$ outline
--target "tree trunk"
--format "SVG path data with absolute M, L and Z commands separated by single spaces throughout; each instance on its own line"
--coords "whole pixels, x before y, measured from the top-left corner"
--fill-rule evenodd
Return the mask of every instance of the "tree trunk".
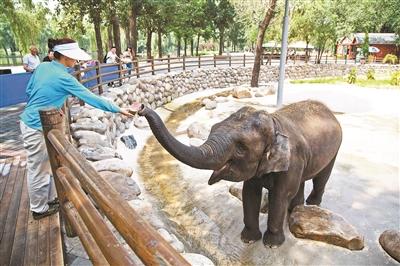
M 162 34 L 160 30 L 158 32 L 158 57 L 161 58 L 162 58 Z
M 120 29 L 120 25 L 119 20 L 115 13 L 113 12 L 111 16 L 112 28 L 113 32 L 114 42 L 117 52 L 116 52 L 119 57 L 121 53 L 121 46 Z
M 108 45 L 107 50 L 110 50 L 113 45 L 113 41 L 112 28 L 111 24 L 107 26 L 108 40 L 107 47 Z
M 147 32 L 146 49 L 147 59 L 151 59 L 151 45 L 152 37 L 152 33 L 151 29 L 148 29 Z
M 126 49 L 127 47 L 131 47 L 132 45 L 130 35 L 129 20 L 127 24 L 125 28 L 124 26 L 125 37 L 125 41 L 127 45 Z
M 130 31 L 131 43 L 132 47 L 132 51 L 135 57 L 136 57 L 137 53 L 137 43 L 138 39 L 137 24 L 137 12 L 138 12 L 135 7 L 132 10 L 132 14 L 129 18 Z
M 194 54 L 194 41 L 192 36 L 190 40 L 191 50 L 191 56 L 195 55 Z
M 224 29 L 219 29 L 220 32 L 219 37 L 219 55 L 222 55 L 224 48 Z
M 177 57 L 180 57 L 181 49 L 181 37 L 179 36 L 177 36 Z
M 262 52 L 262 46 L 264 39 L 265 32 L 271 20 L 274 15 L 274 12 L 277 0 L 271 0 L 266 8 L 265 16 L 262 22 L 260 23 L 258 31 L 256 48 L 256 52 L 254 64 L 252 73 L 251 86 L 252 87 L 258 87 L 258 84 L 260 68 Z
M 187 37 L 184 37 L 184 55 L 186 58 L 187 54 Z
M 103 50 L 101 34 L 100 15 L 101 14 L 95 13 L 92 17 L 95 33 L 96 42 L 97 50 L 97 58 L 101 63 L 103 60 L 104 55 Z
M 200 34 L 198 34 L 197 37 L 196 52 L 196 56 L 200 55 L 199 54 L 198 52 L 199 50 L 199 44 L 200 38 Z
M 10 65 L 10 61 L 9 58 L 10 60 L 9 56 L 8 51 L 5 45 L 3 43 L 2 46 L 5 52 L 7 60 L 7 65 Z

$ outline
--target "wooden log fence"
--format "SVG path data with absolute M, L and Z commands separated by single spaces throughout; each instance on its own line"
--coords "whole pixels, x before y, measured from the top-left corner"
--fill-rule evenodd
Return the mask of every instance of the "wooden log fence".
M 131 249 L 145 265 L 190 265 L 187 261 L 167 242 L 140 216 L 129 205 L 91 165 L 65 137 L 63 115 L 56 109 L 39 110 L 52 170 L 60 203 L 62 219 L 66 225 L 68 236 L 78 235 L 94 265 L 134 265 L 134 262 L 127 249 L 117 239 L 99 212 L 104 214 L 124 239 Z

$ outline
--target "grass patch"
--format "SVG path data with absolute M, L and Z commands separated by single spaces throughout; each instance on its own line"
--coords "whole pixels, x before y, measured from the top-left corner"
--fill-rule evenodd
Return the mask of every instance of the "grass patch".
M 386 76 L 376 77 L 376 79 L 374 80 L 368 80 L 366 76 L 358 76 L 356 80 L 355 85 L 361 86 L 362 87 L 385 88 L 395 88 L 400 89 L 400 86 L 391 85 L 390 82 L 390 77 Z M 295 80 L 291 80 L 290 83 L 295 84 L 348 84 L 346 78 L 347 77 L 321 77 L 323 78 L 307 79 Z

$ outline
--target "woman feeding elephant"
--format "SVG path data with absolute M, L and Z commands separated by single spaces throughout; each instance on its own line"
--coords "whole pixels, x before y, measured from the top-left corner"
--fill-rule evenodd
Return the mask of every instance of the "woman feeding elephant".
M 268 188 L 269 210 L 267 228 L 263 237 L 263 243 L 270 247 L 281 245 L 285 239 L 283 228 L 284 220 L 287 210 L 292 210 L 295 206 L 304 204 L 304 181 L 313 179 L 313 189 L 306 201 L 309 205 L 320 205 L 325 187 L 332 170 L 342 139 L 342 131 L 339 123 L 331 111 L 322 103 L 315 101 L 301 101 L 287 106 L 272 113 L 248 107 L 242 108 L 224 120 L 213 126 L 207 140 L 199 147 L 187 146 L 176 140 L 168 131 L 159 116 L 152 110 L 142 105 L 138 110 L 138 114 L 146 117 L 155 136 L 160 143 L 169 153 L 182 162 L 196 168 L 214 170 L 208 182 L 211 185 L 223 179 L 236 182 L 244 181 L 243 193 L 244 228 L 241 233 L 242 242 L 249 243 L 261 239 L 262 234 L 259 228 L 259 214 L 262 188 Z

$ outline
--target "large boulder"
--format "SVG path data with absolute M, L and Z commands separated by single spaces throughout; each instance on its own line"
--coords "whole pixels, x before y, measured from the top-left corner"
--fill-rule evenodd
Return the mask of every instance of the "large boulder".
M 115 158 L 110 158 L 112 159 L 100 160 L 102 161 L 93 162 L 92 165 L 98 172 L 105 171 L 109 171 L 118 173 L 129 177 L 131 176 L 133 172 L 132 168 L 128 166 L 125 162 L 119 159 Z
M 149 126 L 149 125 L 146 119 L 144 118 L 146 117 L 139 116 L 137 117 L 135 117 L 134 122 L 135 127 L 142 129 L 144 128 L 148 128 Z
M 114 172 L 108 171 L 103 171 L 98 173 L 111 184 L 110 185 L 126 200 L 129 201 L 137 198 L 141 193 L 141 191 L 139 187 L 135 181 L 131 178 Z
M 96 132 L 84 130 L 78 130 L 80 131 L 76 131 L 72 134 L 75 139 L 78 139 L 79 146 L 85 145 L 87 146 L 91 146 L 93 147 L 97 145 L 105 147 L 111 147 L 111 145 L 107 139 L 106 135 L 103 135 Z
M 305 206 L 301 205 L 294 208 L 289 219 L 289 229 L 296 237 L 320 241 L 339 246 L 353 250 L 361 250 L 364 246 L 363 236 L 360 235 L 353 226 L 346 221 L 343 217 L 325 209 L 323 209 L 317 206 Z
M 383 249 L 393 258 L 399 262 L 400 262 L 400 231 L 392 230 L 386 230 L 381 234 L 379 238 L 379 242 Z
M 252 96 L 250 90 L 247 88 L 242 87 L 238 87 L 233 90 L 232 96 L 239 99 L 246 98 L 251 98 Z

